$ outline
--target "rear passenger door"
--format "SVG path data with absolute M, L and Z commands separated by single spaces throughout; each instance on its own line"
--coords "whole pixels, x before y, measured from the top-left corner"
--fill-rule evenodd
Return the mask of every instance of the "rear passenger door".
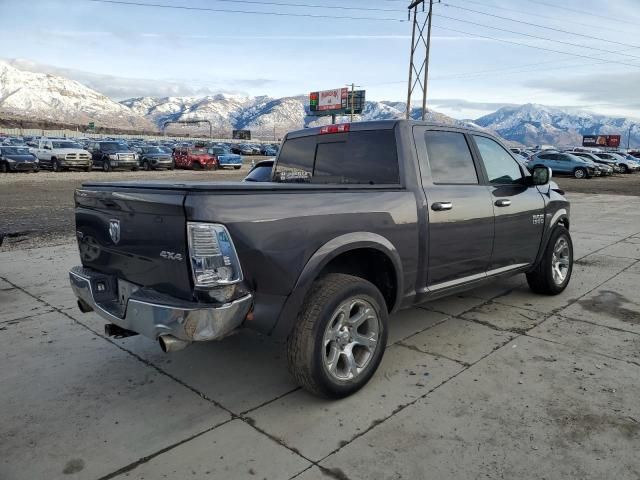
M 429 291 L 436 292 L 483 278 L 490 263 L 494 232 L 494 216 L 490 193 L 481 176 L 472 155 L 471 141 L 467 134 L 458 131 L 438 130 L 416 125 L 414 132 L 423 186 L 428 206 L 428 223 L 427 244 L 422 246 L 427 250 L 427 287 Z
M 474 134 L 473 138 L 489 189 L 495 217 L 495 232 L 489 274 L 521 268 L 535 261 L 541 241 L 544 224 L 544 200 L 536 187 L 529 186 L 521 167 L 506 149 L 492 138 L 479 134 Z

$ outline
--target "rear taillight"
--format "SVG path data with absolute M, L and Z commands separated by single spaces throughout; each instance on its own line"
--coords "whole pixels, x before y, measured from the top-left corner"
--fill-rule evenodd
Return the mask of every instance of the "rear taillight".
M 320 131 L 320 135 L 338 133 L 344 133 L 349 132 L 350 128 L 350 124 L 346 124 L 330 125 L 321 127 Z
M 195 288 L 210 288 L 234 284 L 240 282 L 243 277 L 237 254 L 229 233 L 223 225 L 197 222 L 187 222 L 188 243 Z

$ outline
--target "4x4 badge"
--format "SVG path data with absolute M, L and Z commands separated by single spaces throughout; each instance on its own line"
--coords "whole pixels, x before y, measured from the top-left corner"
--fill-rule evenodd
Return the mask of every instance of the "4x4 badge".
M 112 240 L 114 244 L 118 244 L 120 240 L 120 221 L 117 219 L 111 219 L 109 222 L 109 233 Z

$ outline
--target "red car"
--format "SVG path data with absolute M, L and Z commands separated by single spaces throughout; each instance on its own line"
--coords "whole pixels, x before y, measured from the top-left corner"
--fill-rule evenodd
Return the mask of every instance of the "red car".
M 194 147 L 177 147 L 173 153 L 173 158 L 175 163 L 175 167 L 178 168 L 198 170 L 203 169 L 218 169 L 218 162 L 215 156 L 213 156 L 208 153 L 206 148 Z

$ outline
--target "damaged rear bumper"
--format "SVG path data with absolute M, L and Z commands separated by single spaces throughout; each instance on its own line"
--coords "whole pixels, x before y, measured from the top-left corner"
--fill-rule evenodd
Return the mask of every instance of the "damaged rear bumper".
M 248 294 L 231 302 L 215 306 L 181 300 L 150 289 L 142 288 L 96 271 L 82 267 L 74 267 L 69 273 L 71 286 L 84 312 L 89 307 L 104 319 L 126 330 L 138 333 L 164 345 L 165 341 L 173 338 L 186 342 L 215 340 L 224 337 L 243 323 L 252 306 L 253 300 L 252 295 Z

